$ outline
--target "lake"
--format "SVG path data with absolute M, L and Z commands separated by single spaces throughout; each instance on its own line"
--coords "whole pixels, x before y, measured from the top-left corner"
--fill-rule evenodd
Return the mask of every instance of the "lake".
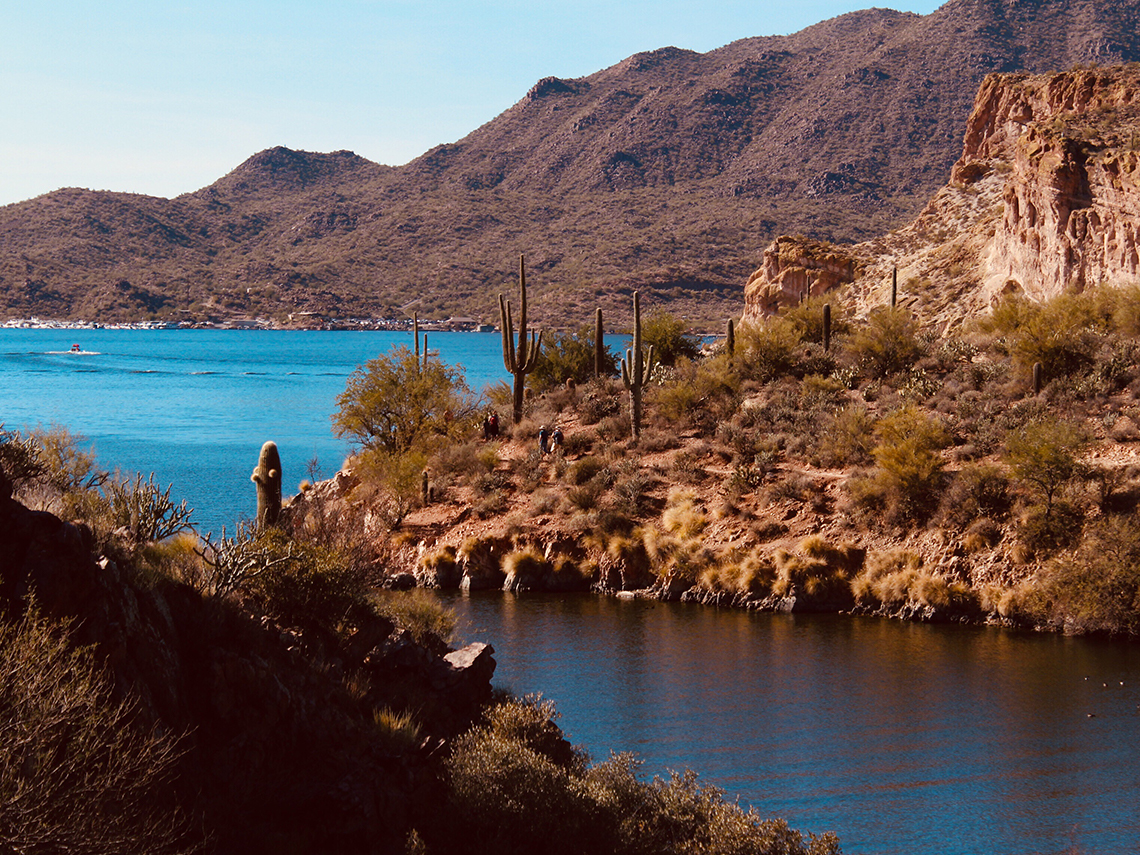
M 931 626 L 837 616 L 759 615 L 695 606 L 579 596 L 492 596 L 448 597 L 460 614 L 462 638 L 493 643 L 499 665 L 496 682 L 522 693 L 540 691 L 557 702 L 567 734 L 601 760 L 612 750 L 633 750 L 644 758 L 647 775 L 688 767 L 766 815 L 784 816 L 798 829 L 838 832 L 847 854 L 1140 853 L 1140 645 L 975 628 Z M 256 499 L 249 478 L 262 442 L 273 438 L 281 449 L 287 492 L 306 476 L 306 462 L 317 457 L 326 476 L 336 470 L 349 447 L 331 434 L 329 417 L 352 369 L 396 344 L 411 345 L 411 333 L 214 331 L 4 330 L 0 330 L 0 420 L 9 428 L 59 424 L 89 439 L 103 465 L 150 473 L 191 505 L 202 531 L 216 531 L 254 513 Z M 464 365 L 472 388 L 506 379 L 496 334 L 429 334 L 429 344 L 445 361 Z M 77 342 L 84 354 L 66 353 Z

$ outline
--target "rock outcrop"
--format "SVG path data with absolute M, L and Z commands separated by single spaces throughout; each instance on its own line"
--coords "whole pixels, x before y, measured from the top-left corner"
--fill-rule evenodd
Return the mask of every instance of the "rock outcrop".
M 106 665 L 116 696 L 134 698 L 141 722 L 182 740 L 177 782 L 220 852 L 401 852 L 414 814 L 435 806 L 432 756 L 444 740 L 467 727 L 490 695 L 495 664 L 490 645 L 474 644 L 457 651 L 431 648 L 368 609 L 345 619 L 354 628 L 339 635 L 299 633 L 250 616 L 172 579 L 139 577 L 127 561 L 93 557 L 91 532 L 48 513 L 30 510 L 12 498 L 10 485 L 0 470 L 0 617 L 12 619 L 33 603 L 42 614 L 70 622 L 75 643 L 90 645 Z M 372 710 L 414 708 L 423 727 L 421 744 L 394 748 L 378 737 Z
M 1136 282 L 1140 267 L 1140 67 L 1126 66 L 1043 75 L 993 74 L 983 81 L 967 126 L 962 152 L 948 183 L 911 224 L 888 235 L 850 247 L 831 247 L 801 238 L 780 238 L 765 251 L 763 266 L 748 280 L 744 320 L 770 316 L 773 305 L 797 294 L 833 291 L 860 315 L 889 300 L 891 268 L 898 268 L 900 299 L 928 323 L 949 328 L 989 308 L 1002 294 L 1015 292 L 1039 301 L 1068 290 Z M 853 272 L 846 284 L 839 273 L 845 269 Z

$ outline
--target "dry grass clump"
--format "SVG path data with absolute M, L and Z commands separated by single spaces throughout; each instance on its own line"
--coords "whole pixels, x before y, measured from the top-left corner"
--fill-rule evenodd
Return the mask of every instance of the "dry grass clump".
M 908 550 L 900 549 L 871 554 L 867 559 L 864 571 L 852 583 L 852 592 L 860 604 L 881 604 L 887 606 L 914 604 L 940 609 L 965 608 L 976 605 L 975 596 L 965 583 L 949 580 L 943 576 L 924 569 L 920 557 Z
M 726 556 L 718 563 L 708 568 L 700 574 L 699 584 L 702 589 L 720 593 L 741 594 L 756 598 L 768 596 L 777 577 L 776 567 L 771 557 L 756 547 L 743 556 L 735 555 Z
M 782 548 L 776 550 L 772 557 L 776 570 L 776 578 L 772 585 L 772 593 L 782 597 L 792 596 L 803 597 L 807 602 L 824 603 L 834 603 L 849 600 L 851 595 L 849 581 L 863 561 L 863 551 L 851 544 L 834 546 L 820 536 L 815 535 L 801 540 L 795 553 Z

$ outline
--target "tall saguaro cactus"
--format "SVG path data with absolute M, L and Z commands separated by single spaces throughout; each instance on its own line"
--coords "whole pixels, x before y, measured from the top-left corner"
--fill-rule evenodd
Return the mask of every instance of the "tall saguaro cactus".
M 605 372 L 605 361 L 604 357 L 605 351 L 605 347 L 603 339 L 604 335 L 603 314 L 602 310 L 599 306 L 596 310 L 595 325 L 594 348 L 594 370 L 596 379 L 602 377 Z
M 257 528 L 276 525 L 280 515 L 282 503 L 282 469 L 277 446 L 274 442 L 268 441 L 263 444 L 260 452 L 258 464 L 251 474 L 251 480 L 256 484 L 257 502 Z
M 639 292 L 634 292 L 633 298 L 634 316 L 634 337 L 631 349 L 626 349 L 626 357 L 621 360 L 622 376 L 623 382 L 630 395 L 631 429 L 635 439 L 639 437 L 640 433 L 642 406 L 642 391 L 651 374 L 653 346 L 649 346 L 648 351 L 643 353 L 642 346 L 640 305 Z
M 520 255 L 519 267 L 520 299 L 517 346 L 515 342 L 511 303 L 500 293 L 499 297 L 503 343 L 504 364 L 507 371 L 513 375 L 513 423 L 518 424 L 522 417 L 525 377 L 534 370 L 541 345 L 543 331 L 531 332 L 529 342 L 527 336 L 527 304 L 524 255 Z

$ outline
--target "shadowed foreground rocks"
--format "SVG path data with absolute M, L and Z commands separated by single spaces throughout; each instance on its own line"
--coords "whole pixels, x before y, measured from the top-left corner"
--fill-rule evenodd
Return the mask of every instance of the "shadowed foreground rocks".
M 0 606 L 8 620 L 19 616 L 33 603 L 47 617 L 71 620 L 74 643 L 94 646 L 98 658 L 106 662 L 116 696 L 136 698 L 140 723 L 180 739 L 183 751 L 176 776 L 180 799 L 210 841 L 205 848 L 219 852 L 401 852 L 418 813 L 441 802 L 436 764 L 448 739 L 467 728 L 491 692 L 493 649 L 480 643 L 439 656 L 376 615 L 355 616 L 355 630 L 343 636 L 302 635 L 252 620 L 225 602 L 208 599 L 191 587 L 164 578 L 142 580 L 115 560 L 93 558 L 91 532 L 47 513 L 30 510 L 11 498 L 10 485 L 0 472 Z M 384 705 L 416 708 L 421 725 L 419 745 L 397 746 L 379 738 L 372 710 Z

